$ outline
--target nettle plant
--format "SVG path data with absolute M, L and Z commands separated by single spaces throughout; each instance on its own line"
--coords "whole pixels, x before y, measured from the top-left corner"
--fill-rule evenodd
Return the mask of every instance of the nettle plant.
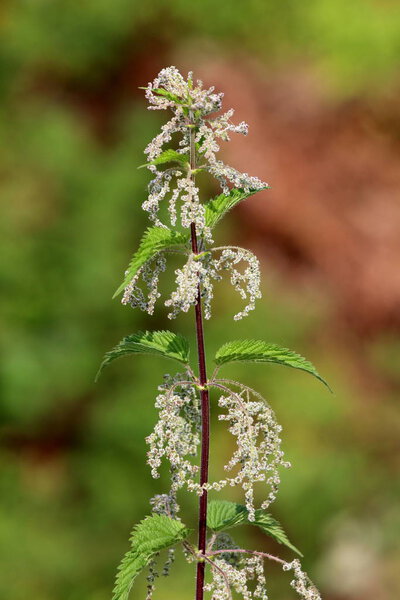
M 168 461 L 171 478 L 170 489 L 150 500 L 151 514 L 133 529 L 130 548 L 118 570 L 113 600 L 127 600 L 136 576 L 147 566 L 148 600 L 152 597 L 158 574 L 168 575 L 174 559 L 175 547 L 179 545 L 188 562 L 197 564 L 196 600 L 203 600 L 205 592 L 214 600 L 227 600 L 236 592 L 246 600 L 267 598 L 264 562 L 274 561 L 292 573 L 291 587 L 305 600 L 320 600 L 320 594 L 303 570 L 298 558 L 288 561 L 268 553 L 241 548 L 234 542 L 229 530 L 240 525 L 253 525 L 297 555 L 302 555 L 291 543 L 279 523 L 268 511 L 277 494 L 280 481 L 279 470 L 290 466 L 281 448 L 281 428 L 270 405 L 257 391 L 238 381 L 222 378 L 219 373 L 222 366 L 236 361 L 280 364 L 305 371 L 324 382 L 312 364 L 293 351 L 261 340 L 230 340 L 218 349 L 214 359 L 215 367 L 211 377 L 207 376 L 202 316 L 210 319 L 214 285 L 227 272 L 231 283 L 246 305 L 233 318 L 238 321 L 254 309 L 256 299 L 261 298 L 259 261 L 249 250 L 234 246 L 214 246 L 213 229 L 231 208 L 253 194 L 268 187 L 266 183 L 226 165 L 217 157 L 220 141 L 228 141 L 231 132 L 247 135 L 248 127 L 244 121 L 237 125 L 231 122 L 233 110 L 211 117 L 221 110 L 223 94 L 204 88 L 201 80 L 195 83 L 191 72 L 185 80 L 175 67 L 164 68 L 145 89 L 151 110 L 172 110 L 172 117 L 146 148 L 147 167 L 152 176 L 148 196 L 143 205 L 153 224 L 146 231 L 116 294 L 123 293 L 122 302 L 152 314 L 160 294 L 158 288 L 160 273 L 165 271 L 170 253 L 182 256 L 183 264 L 175 272 L 176 288 L 165 302 L 171 319 L 194 308 L 197 348 L 198 376 L 189 361 L 189 342 L 183 335 L 169 331 L 137 332 L 125 338 L 105 356 L 99 371 L 117 358 L 131 354 L 155 354 L 180 363 L 181 372 L 165 376 L 155 403 L 160 415 L 153 431 L 146 439 L 148 446 L 147 460 L 153 477 L 157 478 L 162 461 Z M 235 441 L 232 456 L 223 468 L 225 475 L 218 481 L 209 481 L 210 392 L 215 394 L 215 409 Z M 178 492 L 184 489 L 199 496 L 197 545 L 179 515 Z M 200 172 L 210 174 L 219 181 L 223 193 L 205 203 L 200 200 L 196 177 Z M 222 500 L 208 501 L 208 491 L 218 492 L 228 486 L 241 486 L 244 495 L 243 504 Z M 257 509 L 254 497 L 255 484 L 262 482 L 266 497 Z

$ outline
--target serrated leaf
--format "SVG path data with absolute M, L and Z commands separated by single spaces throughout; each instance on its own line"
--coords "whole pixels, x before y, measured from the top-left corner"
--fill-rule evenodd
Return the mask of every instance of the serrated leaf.
M 122 341 L 110 351 L 106 353 L 97 374 L 96 379 L 97 380 L 103 369 L 116 359 L 131 354 L 147 354 L 160 355 L 175 360 L 184 364 L 188 364 L 189 358 L 189 342 L 184 336 L 165 330 L 163 331 L 141 331 L 124 337 Z
M 291 543 L 279 522 L 270 514 L 263 510 L 259 509 L 255 511 L 255 522 L 248 521 L 249 524 L 252 524 L 258 527 L 267 535 L 268 535 L 274 539 L 279 543 L 284 545 L 299 555 L 303 556 L 301 552 Z
M 142 168 L 151 165 L 159 165 L 164 164 L 169 162 L 173 162 L 178 163 L 182 165 L 186 165 L 189 161 L 189 155 L 180 153 L 172 149 L 168 149 L 163 152 L 156 158 L 149 162 L 139 166 L 138 168 Z
M 225 501 L 210 501 L 208 505 L 207 514 L 207 526 L 214 531 L 218 531 L 229 528 L 246 521 L 247 519 L 247 509 L 242 505 L 233 502 Z
M 215 358 L 216 364 L 220 366 L 227 363 L 236 361 L 243 362 L 269 362 L 291 367 L 297 369 L 302 370 L 314 376 L 327 386 L 331 392 L 329 385 L 319 374 L 313 364 L 297 353 L 281 346 L 260 340 L 237 340 L 224 344 L 217 352 Z
M 122 292 L 139 270 L 148 261 L 154 258 L 160 252 L 178 247 L 184 246 L 188 241 L 189 237 L 187 233 L 182 233 L 160 227 L 152 227 L 147 229 L 143 236 L 138 249 L 133 256 L 126 272 L 124 280 L 114 294 L 113 299 Z
M 237 503 L 226 501 L 211 501 L 208 506 L 207 519 L 207 526 L 212 530 L 216 532 L 234 527 L 243 524 L 253 525 L 258 527 L 267 535 L 271 537 L 277 542 L 286 546 L 296 553 L 302 556 L 301 552 L 291 543 L 280 524 L 272 515 L 261 509 L 255 510 L 255 521 L 249 521 L 248 516 L 248 511 L 245 506 Z
M 127 600 L 134 580 L 140 572 L 151 560 L 154 555 L 162 550 L 173 546 L 188 537 L 189 531 L 181 522 L 170 518 L 164 515 L 153 515 L 146 518 L 138 525 L 133 530 L 130 541 L 133 548 L 126 554 L 118 568 L 118 573 L 113 593 L 113 600 Z
M 221 194 L 212 199 L 205 204 L 205 217 L 206 225 L 212 229 L 225 215 L 229 211 L 238 203 L 261 190 L 250 190 L 248 193 L 241 189 L 233 189 L 227 194 Z M 265 186 L 264 190 L 270 186 Z

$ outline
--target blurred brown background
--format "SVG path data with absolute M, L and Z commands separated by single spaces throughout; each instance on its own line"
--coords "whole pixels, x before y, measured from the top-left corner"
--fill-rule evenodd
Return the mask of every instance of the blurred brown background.
M 146 192 L 147 174 L 135 168 L 143 162 L 143 148 L 156 133 L 165 116 L 147 110 L 141 89 L 162 67 L 173 64 L 225 92 L 225 108 L 235 107 L 237 120 L 249 121 L 250 135 L 227 144 L 223 155 L 231 165 L 267 180 L 272 188 L 243 203 L 218 230 L 218 240 L 232 240 L 256 250 L 264 266 L 264 300 L 247 320 L 233 325 L 229 288 L 222 285 L 216 297 L 214 319 L 206 326 L 209 355 L 230 337 L 261 337 L 294 349 L 310 358 L 335 389 L 332 397 L 305 375 L 257 366 L 237 369 L 235 374 L 267 395 L 284 427 L 284 448 L 294 468 L 282 474 L 281 493 L 273 509 L 295 544 L 305 551 L 305 566 L 327 600 L 391 600 L 399 597 L 400 521 L 399 501 L 400 275 L 400 111 L 399 107 L 400 5 L 394 1 L 342 0 L 214 2 L 107 0 L 7 0 L 0 7 L 0 76 L 1 310 L 0 417 L 1 421 L 0 596 L 12 600 L 102 600 L 110 597 L 116 566 L 126 547 L 131 526 L 149 512 L 148 497 L 164 490 L 168 478 L 153 481 L 145 464 L 145 438 L 155 420 L 154 397 L 166 365 L 144 357 L 114 365 L 95 386 L 93 379 L 102 354 L 128 333 L 141 328 L 175 327 L 193 339 L 191 314 L 169 324 L 163 307 L 151 319 L 110 300 L 147 221 L 140 205 Z M 179 563 L 170 582 L 161 582 L 154 600 L 192 598 L 193 571 Z M 286 577 L 273 568 L 269 572 L 271 599 L 288 600 L 293 597 Z M 281 550 L 249 531 L 244 543 Z M 195 499 L 183 500 L 186 521 L 194 521 Z M 231 442 L 215 427 L 214 450 Z M 138 580 L 133 597 L 144 597 L 144 578 Z

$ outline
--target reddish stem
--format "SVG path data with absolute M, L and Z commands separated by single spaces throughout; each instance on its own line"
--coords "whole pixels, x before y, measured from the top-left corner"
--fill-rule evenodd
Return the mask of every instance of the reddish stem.
M 202 388 L 200 392 L 201 402 L 202 432 L 201 430 L 201 454 L 200 477 L 200 486 L 208 482 L 209 448 L 210 427 L 209 404 L 209 392 L 205 387 L 207 382 L 203 322 L 201 296 L 201 288 L 199 283 L 197 300 L 195 308 L 196 331 L 199 369 L 199 381 Z M 206 546 L 207 504 L 207 491 L 203 490 L 199 503 L 198 538 L 198 547 L 201 553 L 205 555 Z M 196 590 L 196 600 L 203 600 L 205 571 L 205 562 L 198 562 L 197 567 Z M 195 224 L 191 223 L 191 236 L 192 250 L 194 254 L 198 254 L 198 246 L 196 228 Z

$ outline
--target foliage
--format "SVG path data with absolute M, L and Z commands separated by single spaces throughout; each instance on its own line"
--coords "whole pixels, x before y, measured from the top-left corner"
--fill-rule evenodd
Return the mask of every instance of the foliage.
M 274 363 L 302 370 L 311 374 L 322 382 L 329 388 L 328 384 L 319 374 L 311 362 L 307 361 L 305 358 L 295 352 L 277 345 L 258 340 L 239 340 L 228 342 L 221 347 L 217 352 L 215 356 L 215 363 L 219 366 L 228 363 L 237 361 L 242 362 L 253 362 L 257 363 L 268 362 Z
M 124 280 L 114 294 L 114 298 L 121 293 L 129 282 L 146 263 L 158 255 L 161 251 L 172 250 L 184 246 L 188 242 L 188 237 L 186 234 L 159 227 L 152 227 L 147 229 L 141 241 L 138 249 L 133 256 L 126 271 Z
M 104 368 L 111 362 L 117 358 L 131 354 L 151 354 L 160 355 L 177 361 L 187 365 L 189 358 L 189 342 L 184 336 L 168 331 L 147 331 L 145 332 L 138 332 L 125 337 L 119 344 L 106 354 L 96 377 L 96 380 Z
M 180 539 L 186 537 L 184 525 L 171 519 L 180 512 L 177 493 L 183 487 L 201 497 L 198 515 L 198 549 L 185 540 L 185 555 L 189 562 L 197 561 L 196 600 L 203 600 L 205 592 L 211 592 L 216 599 L 230 597 L 232 588 L 248 599 L 267 596 L 264 559 L 274 560 L 295 574 L 291 584 L 304 600 L 320 600 L 320 595 L 297 559 L 289 563 L 281 558 L 266 553 L 237 547 L 226 530 L 241 524 L 252 524 L 277 541 L 299 554 L 280 525 L 266 509 L 276 498 L 280 482 L 279 467 L 290 467 L 281 448 L 280 427 L 271 408 L 258 393 L 237 381 L 216 379 L 217 369 L 210 381 L 206 371 L 203 314 L 209 319 L 213 292 L 212 279 L 220 279 L 219 270 L 230 270 L 230 282 L 248 304 L 234 319 L 245 318 L 261 296 L 259 262 L 251 252 L 236 246 L 216 247 L 211 234 L 212 228 L 236 203 L 269 186 L 258 178 L 241 172 L 222 162 L 218 156 L 220 140 L 229 141 L 229 132 L 247 135 L 248 127 L 244 121 L 236 125 L 231 122 L 232 109 L 211 118 L 209 114 L 221 112 L 223 93 L 214 93 L 214 88 L 204 89 L 202 81 L 194 82 L 192 72 L 185 79 L 174 66 L 163 69 L 146 89 L 146 97 L 153 110 L 172 110 L 172 117 L 145 149 L 152 178 L 148 186 L 149 194 L 142 207 L 159 227 L 147 231 L 126 273 L 122 303 L 152 314 L 158 298 L 159 274 L 166 269 L 165 259 L 149 262 L 160 252 L 177 244 L 184 234 L 166 224 L 161 208 L 168 197 L 168 219 L 171 226 L 189 230 L 192 252 L 187 254 L 184 265 L 175 271 L 175 290 L 164 304 L 174 308 L 168 316 L 172 318 L 194 306 L 199 374 L 198 378 L 187 363 L 189 346 L 186 339 L 169 331 L 141 332 L 124 338 L 121 343 L 105 356 L 99 371 L 116 358 L 133 353 L 161 354 L 185 364 L 185 373 L 165 376 L 155 403 L 159 415 L 153 431 L 146 439 L 149 446 L 147 460 L 153 477 L 158 478 L 162 459 L 168 460 L 171 479 L 169 490 L 152 498 L 150 502 L 157 516 L 137 527 L 132 538 L 133 548 L 124 558 L 119 569 L 113 600 L 127 600 L 135 577 L 162 548 L 173 546 L 177 540 L 170 527 L 179 528 Z M 242 340 L 227 343 L 218 350 L 215 359 L 218 367 L 229 362 L 273 362 L 301 369 L 324 381 L 312 365 L 298 354 L 276 345 L 254 340 Z M 209 481 L 209 394 L 212 389 L 223 390 L 218 399 L 219 419 L 227 422 L 227 430 L 236 437 L 236 448 L 223 470 L 236 473 L 218 481 Z M 204 206 L 195 181 L 200 160 L 201 170 L 216 178 L 224 193 Z M 226 502 L 214 502 L 208 507 L 207 490 L 221 491 L 228 483 L 243 488 L 245 506 Z M 174 134 L 178 134 L 181 152 L 190 158 L 186 169 L 157 169 L 178 156 L 173 149 L 164 149 Z M 270 491 L 259 509 L 255 508 L 254 488 L 257 482 L 264 482 Z M 153 562 L 149 568 L 147 600 L 152 600 L 156 570 Z M 147 298 L 138 283 L 138 274 L 142 266 L 148 264 L 142 278 L 147 285 Z M 212 583 L 207 583 L 205 577 L 205 561 L 211 567 Z M 254 595 L 247 586 L 252 579 L 256 580 Z M 168 575 L 171 562 L 167 561 L 162 574 Z M 242 261 L 247 264 L 243 273 L 236 265 Z M 213 533 L 207 541 L 207 523 Z M 219 258 L 213 258 L 216 251 L 221 253 Z M 200 465 L 195 464 L 199 453 Z M 236 551 L 243 555 L 237 560 Z
M 221 219 L 233 208 L 239 203 L 257 192 L 259 190 L 254 190 L 247 192 L 243 190 L 233 189 L 227 194 L 223 193 L 208 201 L 205 205 L 205 215 L 206 225 L 212 229 L 216 226 Z M 267 185 L 264 189 L 267 189 Z
M 152 557 L 162 550 L 168 548 L 172 547 L 187 537 L 189 532 L 181 522 L 170 518 L 164 515 L 153 515 L 144 520 L 134 528 L 130 540 L 132 548 L 125 556 L 120 565 L 116 583 L 114 590 L 113 600 L 127 600 L 131 588 L 134 580 L 139 573 L 150 561 Z
M 129 0 L 54 3 L 49 0 L 28 3 L 11 0 L 1 7 L 0 85 L 2 196 L 0 231 L 2 241 L 1 424 L 2 428 L 0 537 L 3 571 L 0 583 L 0 595 L 11 600 L 69 600 L 73 598 L 108 599 L 114 566 L 123 552 L 130 524 L 148 512 L 146 493 L 151 496 L 167 480 L 148 481 L 144 449 L 139 442 L 150 430 L 154 417 L 148 385 L 162 376 L 160 362 L 150 363 L 139 358 L 94 389 L 93 378 L 102 348 L 109 348 L 128 331 L 149 328 L 147 317 L 108 302 L 135 239 L 139 239 L 145 221 L 136 199 L 142 199 L 148 179 L 134 166 L 143 162 L 142 148 L 157 124 L 157 116 L 136 109 L 136 88 L 145 69 L 165 55 L 180 56 L 181 47 L 192 49 L 202 38 L 216 43 L 226 57 L 238 56 L 237 39 L 241 38 L 241 52 L 250 51 L 255 61 L 277 61 L 287 73 L 293 73 L 291 59 L 306 55 L 308 64 L 316 64 L 324 89 L 328 89 L 333 77 L 343 94 L 354 94 L 355 88 L 379 95 L 397 70 L 399 15 L 394 3 L 292 2 L 282 5 L 258 1 L 244 5 L 206 2 L 191 4 L 180 0 L 166 7 L 160 3 L 134 4 Z M 394 469 L 387 452 L 382 461 L 382 450 L 396 441 L 396 394 L 385 388 L 366 412 L 348 410 L 365 402 L 365 397 L 337 367 L 337 351 L 326 344 L 321 360 L 341 391 L 334 402 L 301 378 L 282 378 L 278 370 L 254 372 L 254 381 L 272 397 L 291 397 L 291 403 L 280 402 L 279 412 L 286 434 L 285 448 L 297 470 L 282 483 L 279 512 L 289 531 L 301 542 L 311 566 L 332 543 L 322 537 L 332 521 L 349 510 L 368 536 L 363 509 L 394 545 L 400 534 L 393 520 L 399 491 L 385 484 Z M 243 327 L 242 336 L 280 340 L 318 356 L 314 333 L 326 326 L 323 303 L 317 295 L 311 303 L 287 293 L 276 302 L 277 284 L 271 276 L 263 307 L 275 318 L 251 318 Z M 225 332 L 233 326 L 222 310 L 207 335 L 211 347 L 218 347 Z M 176 580 L 176 599 L 185 598 L 193 577 L 189 569 Z M 237 379 L 246 377 L 246 364 L 235 363 Z M 254 527 L 242 533 L 247 544 L 252 545 Z M 226 285 L 220 294 L 229 302 L 234 301 Z M 216 430 L 215 446 L 223 448 L 225 443 Z M 131 404 L 140 398 L 140 420 Z M 137 580 L 137 594 L 145 593 L 143 581 Z M 144 494 L 138 494 L 136 480 L 141 480 Z M 151 48 L 144 32 L 152 29 Z M 316 537 L 308 535 L 312 523 Z
M 278 543 L 283 544 L 301 556 L 301 552 L 290 542 L 286 534 L 277 520 L 272 517 L 272 515 L 261 509 L 256 510 L 256 517 L 254 521 L 249 521 L 248 516 L 248 512 L 245 506 L 237 503 L 225 501 L 211 501 L 209 504 L 207 522 L 207 526 L 214 531 L 219 531 L 226 530 L 239 525 L 244 524 L 254 525 L 258 527 L 267 535 L 275 539 Z
M 158 165 L 162 165 L 170 162 L 177 163 L 183 165 L 188 164 L 189 158 L 187 154 L 178 153 L 178 152 L 172 149 L 168 149 L 163 152 L 156 158 L 151 161 L 140 166 L 139 169 L 151 165 L 157 166 Z

